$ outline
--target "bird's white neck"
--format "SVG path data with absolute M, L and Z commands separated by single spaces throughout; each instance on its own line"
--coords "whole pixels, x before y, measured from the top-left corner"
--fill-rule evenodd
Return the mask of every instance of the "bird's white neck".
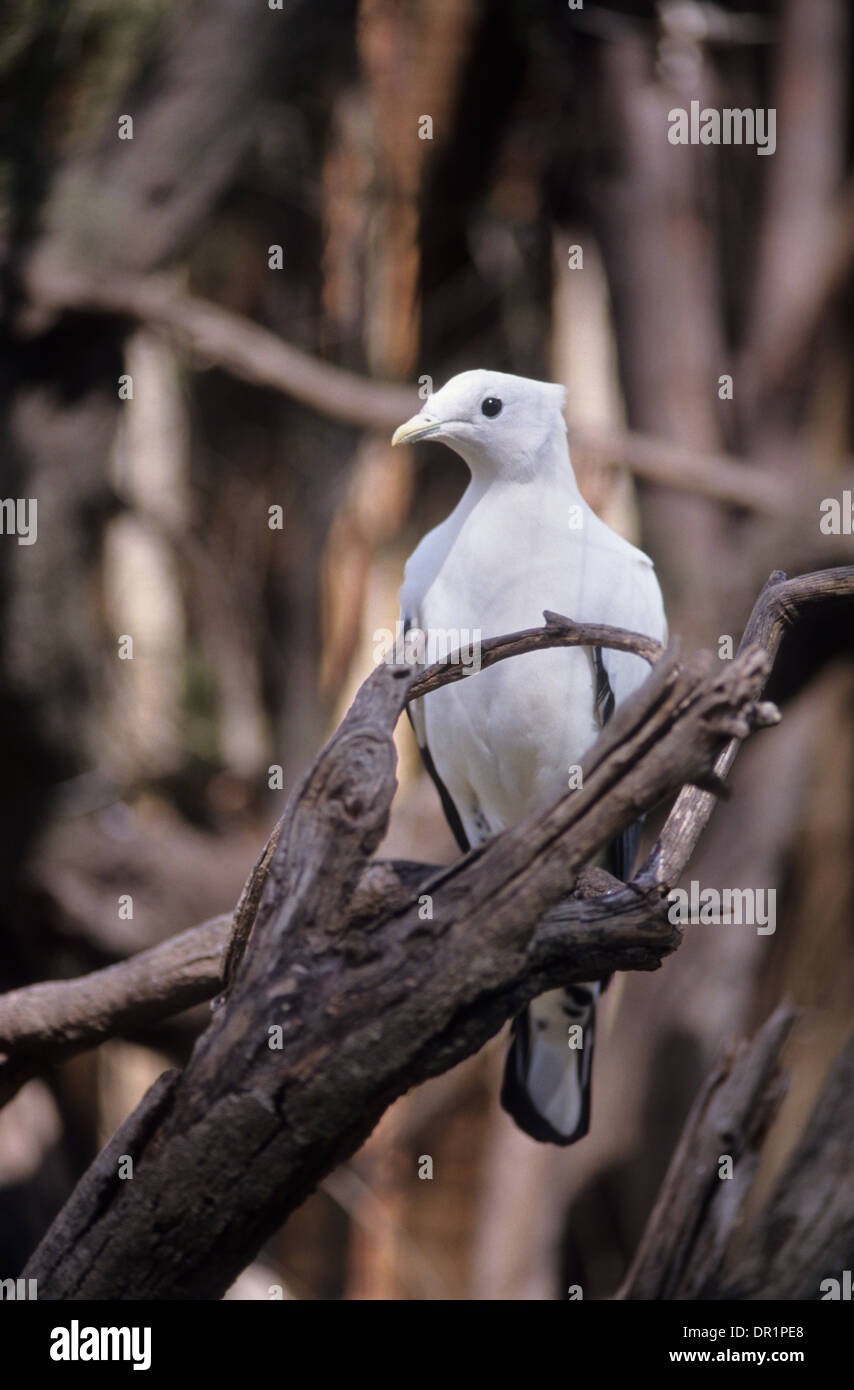
M 523 444 L 498 454 L 485 452 L 476 444 L 465 441 L 454 441 L 452 447 L 464 459 L 471 473 L 474 490 L 481 494 L 488 488 L 497 484 L 525 486 L 531 484 L 554 487 L 574 496 L 580 496 L 569 453 L 565 427 L 562 417 L 558 416 L 549 432 L 539 440 L 535 450 L 526 449 Z

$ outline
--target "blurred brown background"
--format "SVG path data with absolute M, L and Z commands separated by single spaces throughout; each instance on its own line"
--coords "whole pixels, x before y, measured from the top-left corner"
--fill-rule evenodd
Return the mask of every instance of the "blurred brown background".
M 375 630 L 394 626 L 404 557 L 455 502 L 467 480 L 462 463 L 441 447 L 389 451 L 390 426 L 418 408 L 417 381 L 481 365 L 566 382 L 573 458 L 585 495 L 608 521 L 653 554 L 674 632 L 687 648 L 737 635 L 771 568 L 797 572 L 854 561 L 852 535 L 822 533 L 820 502 L 852 488 L 851 312 L 854 241 L 848 7 L 843 0 L 769 0 L 753 4 L 566 4 L 559 0 L 261 0 L 7 0 L 0 26 L 2 320 L 0 354 L 2 498 L 38 498 L 38 543 L 0 536 L 0 988 L 90 971 L 230 907 L 288 794 L 372 666 Z M 657 976 L 620 976 L 606 994 L 598 1038 L 592 1135 L 567 1152 L 534 1144 L 497 1107 L 504 1040 L 397 1103 L 354 1161 L 331 1176 L 239 1281 L 234 1297 L 265 1297 L 272 1282 L 296 1298 L 553 1299 L 578 1282 L 589 1299 L 613 1293 L 637 1241 L 690 1103 L 721 1042 L 755 1027 L 787 991 L 804 1009 L 787 1057 L 795 1075 L 758 1188 L 762 1192 L 781 1161 L 854 1014 L 854 671 L 851 633 L 827 625 L 787 642 L 769 693 L 783 704 L 784 725 L 748 744 L 688 876 L 708 886 L 776 889 L 777 933 L 697 926 Z M 0 1278 L 14 1275 L 87 1163 L 164 1065 L 184 1059 L 207 1014 L 203 1008 L 143 1036 L 117 1040 L 30 1083 L 0 1115 Z M 401 727 L 400 790 L 384 854 L 439 861 L 455 854 L 435 796 Z M 669 144 L 668 110 L 704 105 L 777 109 L 777 150 Z M 241 337 L 248 322 L 305 351 L 321 366 L 276 356 L 267 337 Z M 359 374 L 348 394 L 322 363 Z M 418 1179 L 418 1156 L 433 1157 L 433 1181 Z M 120 636 L 133 636 L 133 661 L 118 660 Z M 133 919 L 118 916 L 121 894 L 133 895 Z

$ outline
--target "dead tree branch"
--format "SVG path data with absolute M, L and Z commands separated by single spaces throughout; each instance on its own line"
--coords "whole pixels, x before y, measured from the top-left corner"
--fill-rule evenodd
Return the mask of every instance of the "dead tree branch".
M 77 979 L 46 982 L 18 989 L 0 996 L 0 1106 L 7 1103 L 30 1077 L 51 1062 L 95 1046 L 112 1036 L 162 1020 L 212 997 L 222 978 L 222 965 L 231 930 L 232 916 L 225 913 L 128 959 Z
M 747 1300 L 751 1299 L 801 1301 L 820 1298 L 822 1280 L 839 1277 L 854 1259 L 854 1192 L 850 1179 L 850 1155 L 854 1137 L 854 1033 L 840 1052 L 798 1142 L 766 1202 L 746 1230 L 745 1206 L 759 1162 L 762 1145 L 786 1092 L 788 1079 L 779 1066 L 780 1055 L 796 1017 L 793 1008 L 784 1002 L 752 1041 L 726 1051 L 702 1090 L 689 1117 L 633 1263 L 617 1297 L 621 1299 Z M 726 1177 L 720 1170 L 724 1156 L 733 1162 Z
M 701 1091 L 690 1114 L 634 1260 L 618 1298 L 647 1300 L 708 1297 L 700 1289 L 712 1286 L 719 1275 L 727 1241 L 755 1174 L 762 1142 L 785 1092 L 777 1071 L 779 1054 L 794 1022 L 794 1010 L 786 1005 L 780 1007 L 753 1042 L 726 1050 Z M 720 1159 L 724 1153 L 733 1160 L 733 1176 L 725 1181 L 720 1180 Z
M 171 938 L 156 947 L 82 977 L 27 986 L 0 996 L 0 1108 L 9 1102 L 25 1082 L 49 1065 L 91 1048 L 112 1037 L 133 1033 L 216 996 L 226 984 L 225 962 L 234 927 L 235 914 L 222 914 Z M 603 924 L 619 920 L 627 932 L 651 919 L 649 902 L 637 894 L 614 893 L 624 887 L 602 869 L 582 869 L 570 899 L 545 913 L 540 930 L 585 940 Z M 442 870 L 441 866 L 409 861 L 372 860 L 365 870 L 351 900 L 348 928 L 407 906 L 418 890 Z M 634 968 L 656 968 L 657 956 L 644 963 L 639 949 Z M 256 875 L 248 880 L 259 898 L 264 878 Z
M 98 1189 L 97 1211 L 88 1192 L 74 1194 L 30 1264 L 44 1298 L 218 1296 L 267 1235 L 336 1162 L 355 1150 L 396 1095 L 474 1052 L 521 1006 L 547 986 L 607 972 L 616 961 L 653 964 L 679 937 L 670 924 L 587 927 L 570 946 L 564 929 L 535 927 L 547 909 L 563 899 L 596 849 L 682 780 L 704 779 L 724 742 L 754 719 L 755 696 L 768 671 L 765 655 L 752 651 L 718 675 L 710 658 L 660 662 L 641 692 L 618 710 L 587 761 L 583 786 L 536 820 L 520 824 L 426 883 L 434 915 L 425 921 L 416 901 L 401 911 L 344 931 L 349 901 L 369 856 L 383 835 L 394 786 L 394 751 L 390 731 L 411 686 L 413 671 L 382 666 L 367 680 L 344 722 L 298 790 L 285 816 L 254 929 L 232 991 L 198 1044 L 153 1135 L 133 1149 L 135 1181 Z
M 694 841 L 694 821 L 707 819 L 704 801 L 671 818 L 651 860 L 657 871 L 618 891 L 601 893 L 612 881 L 585 884 L 599 896 L 566 901 L 595 851 L 681 783 L 715 786 L 725 750 L 777 716 L 760 698 L 783 627 L 817 603 L 854 595 L 854 568 L 788 581 L 775 574 L 757 604 L 738 657 L 722 669 L 707 653 L 682 663 L 672 655 L 659 661 L 644 686 L 617 711 L 583 765 L 583 784 L 542 815 L 514 827 L 449 867 L 412 880 L 390 910 L 382 888 L 358 906 L 357 891 L 386 825 L 395 783 L 392 729 L 418 677 L 409 667 L 380 666 L 362 687 L 348 715 L 290 801 L 263 876 L 246 888 L 247 903 L 261 890 L 257 918 L 233 986 L 180 1077 L 170 1077 L 144 1124 L 132 1117 L 120 1151 L 134 1157 L 134 1183 L 118 1181 L 111 1145 L 70 1199 L 27 1267 L 45 1298 L 217 1297 L 275 1228 L 335 1164 L 356 1150 L 395 1096 L 473 1053 L 531 998 L 549 987 L 622 969 L 649 969 L 678 944 L 679 932 L 666 920 L 661 863 L 684 864 Z M 432 915 L 420 910 L 428 894 Z
M 854 1143 L 854 1037 L 852 1033 L 832 1065 L 829 1076 L 795 1148 L 758 1220 L 753 1225 L 747 1239 L 726 1263 L 715 1283 L 715 1296 L 725 1299 L 756 1299 L 803 1300 L 819 1298 L 822 1279 L 837 1277 L 854 1262 L 854 1197 L 852 1187 L 850 1157 Z
M 0 1104 L 6 1103 L 25 1081 L 47 1063 L 88 1048 L 119 1033 L 161 1020 L 217 994 L 231 976 L 254 922 L 281 827 L 279 821 L 252 870 L 234 913 L 214 918 L 128 960 L 78 979 L 33 985 L 0 996 Z M 663 883 L 677 880 L 715 803 L 715 795 L 687 786 L 681 793 L 658 842 L 634 884 L 624 888 L 599 870 L 583 870 L 570 899 L 546 912 L 541 929 L 562 931 L 620 919 L 626 927 L 653 919 Z M 835 570 L 790 581 L 777 572 L 760 595 L 739 650 L 757 643 L 774 656 L 786 626 L 829 595 L 843 594 L 850 583 L 847 570 Z M 600 625 L 579 625 L 548 612 L 545 627 L 483 642 L 483 667 L 518 653 L 559 645 L 589 643 L 633 651 L 651 661 L 659 647 L 649 639 Z M 373 860 L 362 874 L 350 905 L 349 920 L 354 925 L 404 907 L 441 868 L 412 862 Z M 446 683 L 465 677 L 469 669 L 456 654 L 415 675 L 407 696 L 407 703 Z M 718 774 L 722 777 L 732 761 L 732 744 L 718 761 Z M 606 904 L 596 899 L 608 893 Z

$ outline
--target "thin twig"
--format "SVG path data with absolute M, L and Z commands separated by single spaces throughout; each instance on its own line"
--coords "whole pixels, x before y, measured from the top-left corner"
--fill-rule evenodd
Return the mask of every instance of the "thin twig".
M 647 636 L 609 625 L 576 622 L 552 611 L 544 610 L 544 627 L 521 630 L 515 633 L 481 641 L 478 645 L 479 669 L 484 669 L 515 655 L 556 647 L 598 646 L 638 655 L 652 665 L 661 657 L 664 649 L 660 642 Z M 460 649 L 426 668 L 413 683 L 408 696 L 407 704 L 440 687 L 472 675 L 471 652 Z

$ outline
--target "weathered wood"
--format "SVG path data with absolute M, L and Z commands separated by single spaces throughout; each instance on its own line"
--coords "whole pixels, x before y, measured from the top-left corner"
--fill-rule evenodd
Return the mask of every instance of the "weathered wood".
M 0 1106 L 8 1102 L 24 1082 L 44 1065 L 83 1050 L 123 1031 L 152 1024 L 212 997 L 221 982 L 223 961 L 229 938 L 232 917 L 226 914 L 212 919 L 127 960 L 76 979 L 46 982 L 12 991 L 0 997 Z
M 728 1240 L 754 1176 L 761 1143 L 783 1095 L 775 1077 L 779 1054 L 794 1021 L 794 1009 L 783 1004 L 768 1021 L 752 1044 L 743 1043 L 723 1054 L 693 1106 L 632 1265 L 617 1298 L 644 1300 L 704 1297 L 718 1275 Z M 733 1161 L 733 1177 L 720 1178 L 720 1159 L 728 1154 Z
M 621 1299 L 752 1300 L 812 1301 L 821 1297 L 823 1280 L 839 1279 L 854 1261 L 854 1185 L 851 1180 L 851 1155 L 854 1144 L 854 1033 L 832 1065 L 826 1084 L 775 1187 L 746 1232 L 742 1228 L 746 1201 L 759 1163 L 762 1144 L 786 1091 L 787 1079 L 778 1069 L 779 1055 L 794 1022 L 795 1010 L 783 1003 L 750 1044 L 743 1043 L 722 1057 L 695 1103 L 630 1270 L 617 1297 Z M 733 1158 L 732 1178 L 719 1178 L 719 1160 L 726 1153 Z
M 827 1278 L 841 1279 L 844 1270 L 854 1268 L 854 1181 L 851 1174 L 854 1146 L 854 1032 L 832 1065 L 826 1084 L 805 1125 L 800 1138 L 735 1263 L 718 1282 L 716 1296 L 725 1299 L 815 1300 L 821 1297 L 820 1283 Z
M 660 662 L 643 688 L 616 713 L 584 766 L 584 787 L 564 797 L 546 815 L 519 825 L 422 885 L 432 899 L 432 920 L 413 905 L 345 931 L 354 886 L 383 833 L 394 788 L 394 750 L 390 732 L 414 675 L 410 669 L 382 666 L 372 675 L 287 810 L 252 936 L 231 993 L 198 1044 L 154 1136 L 136 1150 L 134 1183 L 117 1183 L 110 1202 L 83 1216 L 91 1197 L 74 1193 L 50 1239 L 55 1252 L 64 1224 L 74 1235 L 49 1269 L 38 1250 L 29 1265 L 44 1298 L 218 1296 L 273 1229 L 335 1163 L 358 1147 L 395 1095 L 471 1054 L 542 987 L 611 969 L 613 953 L 588 926 L 572 941 L 556 927 L 534 929 L 542 915 L 571 891 L 584 864 L 604 842 L 684 779 L 704 776 L 731 735 L 748 733 L 767 660 L 753 651 L 718 673 L 712 659 L 702 655 L 681 667 L 673 658 Z M 627 944 L 650 963 L 679 939 L 669 922 L 638 930 L 633 917 L 622 929 Z M 281 1029 L 282 1050 L 270 1049 L 271 1029 Z
M 226 985 L 226 957 L 233 938 L 233 914 L 222 914 L 118 963 L 77 978 L 34 984 L 0 995 L 0 1108 L 9 1102 L 25 1082 L 55 1062 L 99 1045 L 103 1040 L 164 1021 L 180 1011 L 213 998 Z M 665 915 L 660 893 L 645 896 L 629 889 L 602 869 L 582 870 L 571 898 L 547 911 L 537 929 L 545 941 L 556 934 L 565 949 L 574 941 L 582 954 L 595 945 L 613 956 L 613 969 L 655 969 L 669 946 L 667 935 L 655 931 L 645 944 L 642 929 Z M 408 861 L 373 860 L 368 864 L 354 892 L 349 911 L 347 931 L 412 904 L 423 885 L 442 871 L 440 866 Z M 269 863 L 275 833 L 259 860 L 238 905 L 237 914 L 246 913 L 250 929 L 265 880 L 257 871 Z M 673 932 L 672 944 L 678 943 L 681 933 Z
M 357 886 L 384 831 L 395 784 L 391 730 L 414 686 L 412 668 L 380 666 L 363 686 L 342 725 L 292 798 L 281 824 L 248 945 L 225 1003 L 214 1015 L 156 1126 L 132 1147 L 136 1176 L 94 1199 L 85 1185 L 73 1194 L 48 1237 L 27 1266 L 45 1298 L 217 1297 L 271 1232 L 337 1162 L 356 1150 L 393 1098 L 473 1053 L 531 998 L 550 987 L 624 968 L 653 968 L 680 938 L 662 910 L 668 884 L 658 877 L 609 893 L 588 877 L 583 888 L 599 896 L 566 902 L 595 851 L 681 783 L 708 784 L 725 748 L 778 716 L 759 699 L 771 662 L 762 648 L 750 643 L 724 668 L 707 652 L 682 664 L 673 653 L 659 661 L 644 686 L 617 711 L 583 764 L 583 784 L 539 816 L 518 824 L 457 862 L 411 885 L 392 909 L 382 898 L 355 913 Z M 792 580 L 769 600 L 777 616 L 762 634 L 772 647 L 794 596 L 851 594 L 854 571 L 844 569 L 818 585 Z M 695 1281 L 720 1258 L 724 1216 L 693 1242 L 702 1266 L 681 1260 L 685 1279 Z M 681 834 L 667 861 L 681 870 L 693 839 Z
M 162 1073 L 148 1090 L 139 1105 L 119 1128 L 88 1169 L 75 1190 L 77 1200 L 72 1207 L 68 1203 L 39 1246 L 40 1267 L 48 1273 L 64 1258 L 68 1248 L 86 1236 L 86 1224 L 97 1211 L 108 1204 L 121 1181 L 117 1176 L 120 1162 L 140 1151 L 168 1108 L 180 1072 L 175 1068 Z

